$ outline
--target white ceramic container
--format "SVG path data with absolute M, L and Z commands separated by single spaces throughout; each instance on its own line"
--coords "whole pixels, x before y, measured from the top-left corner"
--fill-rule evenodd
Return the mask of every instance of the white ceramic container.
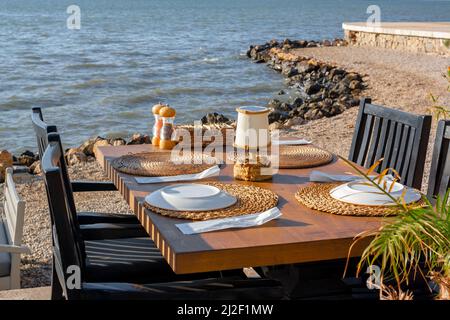
M 271 136 L 269 130 L 269 125 L 268 116 L 270 109 L 264 107 L 254 106 L 244 106 L 236 109 L 238 115 L 236 128 L 235 147 L 237 148 L 253 150 L 270 147 L 271 143 Z

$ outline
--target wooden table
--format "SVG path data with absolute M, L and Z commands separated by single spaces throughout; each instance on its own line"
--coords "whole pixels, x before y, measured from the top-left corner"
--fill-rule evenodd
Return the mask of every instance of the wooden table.
M 354 237 L 363 231 L 379 227 L 381 222 L 381 218 L 338 216 L 309 209 L 299 204 L 294 196 L 298 188 L 309 184 L 309 174 L 312 169 L 283 169 L 268 182 L 252 183 L 258 186 L 272 190 L 279 196 L 279 208 L 284 216 L 258 227 L 242 229 L 232 229 L 193 235 L 183 235 L 174 224 L 187 221 L 162 216 L 145 209 L 142 204 L 147 194 L 167 184 L 154 184 L 140 185 L 135 182 L 132 176 L 118 172 L 109 165 L 113 158 L 130 153 L 157 151 L 152 145 L 132 145 L 132 146 L 98 147 L 97 159 L 139 219 L 175 273 L 181 274 L 261 266 L 287 264 L 346 258 Z M 331 173 L 342 173 L 352 171 L 342 160 L 336 160 L 331 163 L 318 169 Z M 226 165 L 221 171 L 221 176 L 213 179 L 226 183 L 248 184 L 248 182 L 233 180 L 232 165 Z M 354 247 L 350 256 L 359 256 L 368 242 L 364 240 Z

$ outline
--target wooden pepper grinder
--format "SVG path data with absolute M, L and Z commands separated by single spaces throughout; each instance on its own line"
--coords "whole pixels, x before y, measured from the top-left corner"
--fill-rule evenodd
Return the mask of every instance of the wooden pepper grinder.
M 174 122 L 176 113 L 175 109 L 168 106 L 165 106 L 159 110 L 159 115 L 162 120 L 162 125 L 160 133 L 160 138 L 159 145 L 160 149 L 170 150 L 176 145 L 176 141 L 172 141 L 172 135 L 174 131 Z
M 154 105 L 152 109 L 152 112 L 154 116 L 153 135 L 152 140 L 152 144 L 155 146 L 159 146 L 160 140 L 160 133 L 162 126 L 162 120 L 159 114 L 160 110 L 166 105 L 159 103 L 155 105 Z

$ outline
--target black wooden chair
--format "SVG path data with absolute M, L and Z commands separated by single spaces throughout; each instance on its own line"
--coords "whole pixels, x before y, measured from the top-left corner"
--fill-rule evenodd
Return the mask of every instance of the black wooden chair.
M 82 227 L 85 238 L 94 239 L 92 238 L 100 239 L 124 237 L 142 236 L 146 236 L 145 230 L 141 226 L 137 218 L 133 215 L 107 213 L 89 212 L 78 212 L 77 221 Z M 113 183 L 109 182 L 70 181 L 67 169 L 67 165 L 63 154 L 61 156 L 60 163 L 66 189 L 70 191 L 68 195 L 68 200 L 73 212 L 76 212 L 75 202 L 72 192 L 116 191 L 117 190 Z M 44 122 L 41 109 L 36 107 L 32 109 L 32 121 L 36 136 L 38 147 L 39 156 L 41 158 L 48 144 L 48 134 L 57 132 L 56 126 L 52 125 L 48 125 Z
M 438 124 L 433 152 L 432 161 L 429 179 L 427 196 L 431 202 L 434 202 L 437 196 L 439 195 L 443 196 L 450 187 L 450 137 L 450 121 L 441 120 Z
M 90 241 L 83 244 L 78 233 L 76 222 L 76 216 L 67 200 L 70 190 L 66 190 L 61 165 L 61 158 L 62 152 L 58 139 L 55 139 L 56 134 L 50 134 L 47 149 L 43 155 L 41 164 L 49 200 L 49 210 L 51 214 L 55 272 L 61 292 L 66 299 L 220 299 L 276 299 L 284 297 L 281 285 L 277 281 L 265 279 L 247 279 L 243 274 L 226 277 L 221 277 L 216 273 L 212 273 L 210 277 L 194 280 L 179 281 L 163 283 L 167 278 L 159 266 L 163 265 L 159 260 L 164 259 L 159 254 L 149 238 L 145 238 L 139 243 L 138 239 L 122 240 L 114 240 L 121 244 L 117 247 L 115 242 Z M 116 273 L 109 279 L 101 272 L 91 270 L 94 264 L 103 265 L 103 272 L 110 271 L 116 264 Z M 148 278 L 136 276 L 144 267 Z M 102 256 L 103 251 L 113 251 L 106 260 Z M 169 266 L 165 264 L 170 272 Z
M 364 167 L 369 167 L 379 159 L 385 158 L 378 169 L 379 172 L 387 168 L 393 168 L 401 175 L 401 183 L 419 189 L 421 188 L 425 160 L 431 125 L 431 116 L 427 115 L 416 115 L 372 104 L 370 99 L 364 97 L 361 101 L 349 157 L 350 160 Z

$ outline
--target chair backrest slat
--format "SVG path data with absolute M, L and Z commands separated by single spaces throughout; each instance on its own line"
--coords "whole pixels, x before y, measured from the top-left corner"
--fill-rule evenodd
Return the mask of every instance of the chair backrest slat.
M 405 161 L 404 166 L 402 169 L 401 176 L 406 178 L 407 181 L 412 181 L 413 177 L 415 173 L 414 170 L 410 170 L 415 166 L 415 162 L 417 161 L 418 153 L 417 149 L 419 145 L 415 143 L 415 138 L 417 134 L 417 132 L 416 128 L 410 126 L 409 131 L 409 135 L 407 147 L 405 153 L 405 159 L 410 159 L 409 163 Z M 427 149 L 425 146 L 424 150 L 425 154 Z M 416 152 L 413 153 L 413 151 L 416 147 Z M 423 172 L 420 173 L 423 175 Z
M 450 121 L 441 120 L 438 124 L 435 142 L 433 150 L 432 162 L 430 171 L 430 175 L 428 183 L 428 190 L 427 195 L 430 200 L 435 199 L 437 195 L 444 195 L 446 191 L 450 188 Z
M 48 138 L 49 134 L 53 133 L 57 133 L 57 127 L 53 125 L 49 125 L 44 122 L 41 109 L 37 107 L 32 109 L 32 119 L 33 125 L 36 135 L 39 151 L 40 156 L 44 153 L 49 143 Z M 71 208 L 71 212 L 76 216 L 76 207 L 71 184 L 68 172 L 66 161 L 64 156 L 64 152 L 61 152 L 60 156 L 59 165 L 61 169 L 62 173 L 63 181 L 65 185 L 66 192 L 69 204 Z M 61 150 L 63 150 L 61 141 L 59 135 L 54 139 L 57 139 Z M 74 223 L 78 228 L 78 223 L 76 219 L 74 219 Z
M 416 115 L 393 109 L 372 104 L 370 99 L 366 98 L 361 100 L 360 106 L 350 152 L 349 159 L 362 166 L 369 167 L 378 160 L 382 158 L 385 159 L 377 169 L 378 172 L 387 168 L 394 168 L 401 176 L 401 182 L 406 185 L 421 189 L 427 147 L 431 125 L 431 116 L 425 115 Z
M 44 176 L 44 180 L 48 193 L 50 214 L 52 215 L 52 228 L 54 259 L 54 264 L 59 281 L 63 289 L 66 298 L 70 299 L 73 290 L 67 290 L 66 284 L 67 276 L 66 272 L 69 266 L 78 266 L 83 277 L 84 264 L 82 260 L 83 255 L 79 246 L 79 234 L 77 234 L 77 230 L 73 224 L 73 214 L 70 212 L 71 208 L 67 200 L 67 196 L 60 163 L 61 155 L 62 152 L 59 141 L 59 136 L 54 133 L 49 136 L 49 143 L 46 150 L 43 155 L 41 164 Z
M 41 108 L 37 107 L 32 107 L 32 113 L 31 117 L 33 125 L 33 128 L 35 132 L 37 141 L 39 158 L 41 158 L 48 144 L 47 137 L 48 133 L 57 132 L 56 126 L 52 125 L 47 125 L 44 121 L 42 113 Z
M 372 131 L 372 135 L 368 153 L 367 158 L 365 162 L 367 167 L 368 166 L 369 166 L 375 162 L 375 157 L 377 149 L 376 149 L 379 143 L 380 136 L 381 132 L 381 126 L 380 124 L 382 120 L 378 117 L 375 117 L 374 124 Z
M 394 154 L 395 149 L 394 144 L 395 144 L 394 137 L 396 137 L 397 123 L 393 121 L 389 121 L 389 132 L 387 136 L 385 148 L 382 153 L 378 154 L 377 155 L 377 159 L 379 159 L 383 157 L 384 154 L 385 161 L 382 163 L 381 170 L 384 170 L 389 167 L 393 157 L 397 155 Z
M 394 141 L 394 143 L 392 151 L 392 155 L 389 162 L 388 167 L 396 167 L 397 160 L 399 156 L 400 152 L 401 141 L 403 133 L 403 124 L 399 123 L 397 123 L 396 128 L 396 133 Z
M 364 132 L 363 134 L 359 152 L 358 155 L 358 163 L 363 163 L 365 162 L 370 139 L 373 126 L 373 116 L 369 115 L 366 120 L 365 123 Z
M 377 144 L 377 148 L 375 156 L 375 161 L 381 158 L 382 158 L 385 153 L 386 149 L 386 143 L 384 143 L 388 140 L 386 139 L 389 134 L 390 126 L 390 120 L 388 119 L 384 119 L 383 118 L 382 123 L 380 138 Z
M 22 241 L 24 219 L 25 209 L 25 203 L 20 197 L 17 192 L 13 178 L 13 172 L 12 168 L 7 168 L 6 173 L 4 189 L 4 198 L 5 198 L 3 206 L 6 219 L 7 233 L 8 239 L 11 244 L 17 245 L 21 245 Z
M 400 141 L 399 150 L 396 163 L 394 168 L 396 169 L 399 174 L 402 174 L 403 169 L 406 164 L 407 160 L 405 156 L 405 152 L 408 144 L 409 138 L 409 133 L 410 127 L 404 124 L 403 129 L 402 136 Z

